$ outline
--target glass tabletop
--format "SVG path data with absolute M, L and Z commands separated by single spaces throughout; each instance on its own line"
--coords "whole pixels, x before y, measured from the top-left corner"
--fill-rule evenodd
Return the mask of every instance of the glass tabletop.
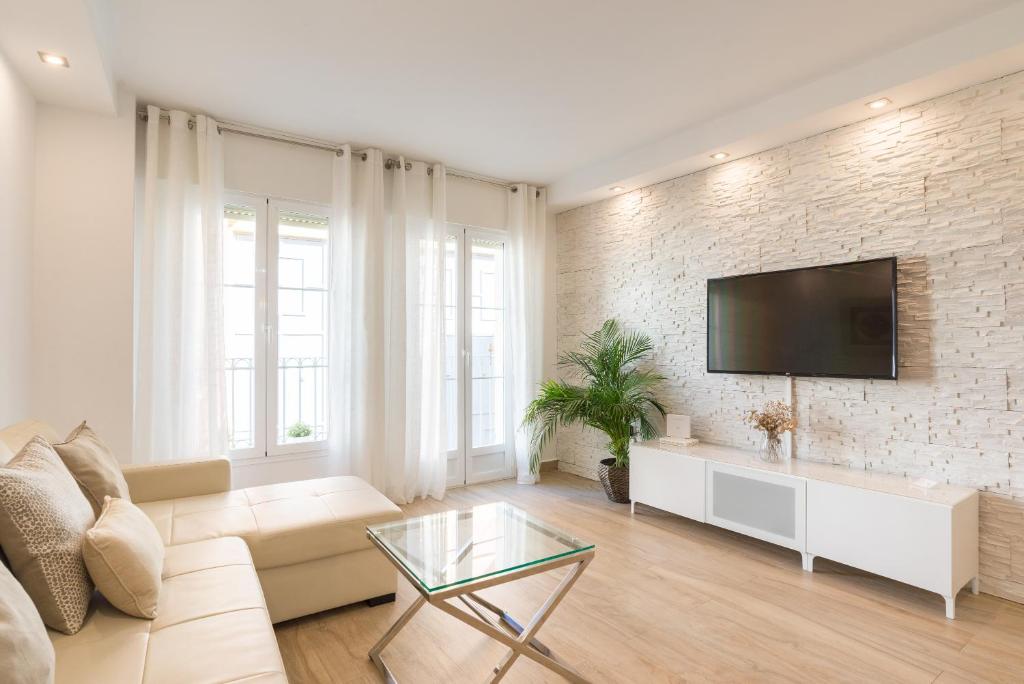
M 550 525 L 507 502 L 498 502 L 461 510 L 454 510 L 407 519 L 402 521 L 367 526 L 367 531 L 410 572 L 427 591 L 432 592 L 593 549 L 594 545 Z

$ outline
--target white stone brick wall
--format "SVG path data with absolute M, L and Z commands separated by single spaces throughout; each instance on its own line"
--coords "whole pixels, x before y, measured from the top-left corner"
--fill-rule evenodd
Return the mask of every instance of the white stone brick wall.
M 756 434 L 741 424 L 742 413 L 784 393 L 782 377 L 706 374 L 706 278 L 887 256 L 898 256 L 900 381 L 796 379 L 796 456 L 967 485 L 983 490 L 982 537 L 983 588 L 1024 601 L 1024 73 L 1018 73 L 787 145 L 563 213 L 557 219 L 557 320 L 559 352 L 575 347 L 581 332 L 596 330 L 608 316 L 653 334 L 657 349 L 653 362 L 668 378 L 661 393 L 670 411 L 692 415 L 694 435 L 706 441 L 752 448 Z M 604 453 L 601 435 L 573 431 L 558 439 L 559 468 L 592 478 Z

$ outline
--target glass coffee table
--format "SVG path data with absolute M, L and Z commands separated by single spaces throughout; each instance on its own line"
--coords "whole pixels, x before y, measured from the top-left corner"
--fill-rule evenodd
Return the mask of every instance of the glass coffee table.
M 529 658 L 574 682 L 586 682 L 584 678 L 536 638 L 536 634 L 594 557 L 595 546 L 544 522 L 511 504 L 500 502 L 411 518 L 403 521 L 367 526 L 367 537 L 382 551 L 420 594 L 368 654 L 388 683 L 396 681 L 382 658 L 382 652 L 421 607 L 429 603 L 511 649 L 493 670 L 492 683 L 501 680 L 520 656 Z M 569 565 L 569 571 L 528 623 L 523 625 L 505 611 L 477 594 L 479 590 Z

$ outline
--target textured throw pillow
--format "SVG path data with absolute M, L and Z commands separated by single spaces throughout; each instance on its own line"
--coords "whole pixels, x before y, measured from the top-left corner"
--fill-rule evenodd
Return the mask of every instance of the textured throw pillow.
M 34 604 L 21 585 L 4 565 L 0 565 L 0 680 L 12 684 L 34 684 L 54 682 L 55 653 L 45 627 Z
M 128 487 L 116 458 L 84 421 L 70 433 L 64 443 L 54 444 L 54 448 L 82 489 L 92 506 L 95 515 L 99 517 L 105 496 L 130 500 Z
M 83 548 L 83 554 L 88 571 L 97 588 L 114 607 L 129 615 L 145 618 L 155 618 L 162 580 L 164 549 L 161 537 L 151 520 L 137 507 L 129 501 L 107 496 L 102 511 L 94 527 L 86 533 Z
M 0 541 L 13 572 L 35 604 L 44 623 L 51 628 L 70 634 L 77 632 L 84 622 L 93 590 L 82 556 L 82 544 L 85 533 L 96 522 L 91 506 L 58 456 L 41 436 L 32 438 L 12 461 L 0 469 Z

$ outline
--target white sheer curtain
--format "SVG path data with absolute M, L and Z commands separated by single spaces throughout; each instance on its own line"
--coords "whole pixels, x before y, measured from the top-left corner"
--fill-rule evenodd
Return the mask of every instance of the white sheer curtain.
M 216 121 L 197 115 L 191 125 L 188 113 L 171 111 L 169 123 L 161 119 L 158 107 L 148 107 L 142 222 L 138 231 L 137 332 L 133 461 L 150 461 L 226 454 L 226 417 L 224 383 L 221 230 L 223 199 L 223 151 Z
M 329 451 L 337 471 L 361 476 L 394 501 L 402 504 L 421 496 L 443 497 L 447 466 L 443 411 L 443 287 L 446 222 L 444 166 L 400 160 L 389 170 L 379 149 L 355 155 L 347 145 L 334 164 L 329 370 L 331 394 Z
M 508 192 L 509 212 L 510 269 L 509 294 L 511 350 L 511 366 L 513 378 L 512 418 L 517 479 L 519 483 L 533 484 L 539 480 L 539 474 L 530 474 L 529 461 L 530 432 L 520 427 L 527 406 L 535 396 L 543 374 L 545 250 L 546 244 L 546 191 L 520 183 Z

